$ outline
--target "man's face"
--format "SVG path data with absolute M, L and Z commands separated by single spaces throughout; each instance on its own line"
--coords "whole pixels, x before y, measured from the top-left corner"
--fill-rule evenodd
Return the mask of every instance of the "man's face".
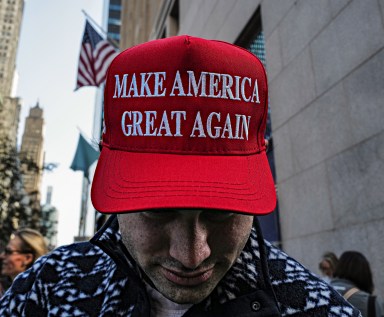
M 212 210 L 181 210 L 160 210 L 144 212 L 122 214 L 118 216 L 123 241 L 130 253 L 160 293 L 176 303 L 198 303 L 209 295 L 233 264 L 245 245 L 250 233 L 253 220 L 252 216 Z

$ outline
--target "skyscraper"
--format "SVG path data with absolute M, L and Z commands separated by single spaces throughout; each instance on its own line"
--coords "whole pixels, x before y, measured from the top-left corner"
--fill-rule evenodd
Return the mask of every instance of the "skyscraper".
M 6 137 L 9 142 L 11 142 L 13 146 L 16 146 L 18 124 L 21 105 L 19 98 L 14 98 L 15 78 L 15 65 L 23 12 L 24 4 L 24 0 L 1 0 L 0 3 L 0 84 L 0 134 L 2 138 Z
M 53 187 L 48 185 L 47 192 L 46 201 L 44 205 L 42 206 L 41 210 L 42 214 L 41 221 L 41 231 L 47 240 L 49 248 L 51 249 L 57 246 L 58 221 L 58 210 L 52 204 L 52 197 Z
M 43 154 L 43 139 L 44 141 L 43 132 L 44 121 L 43 114 L 43 109 L 41 109 L 38 102 L 35 107 L 31 108 L 28 116 L 25 122 L 25 127 L 22 139 L 20 152 L 20 156 L 32 163 L 29 169 L 23 163 L 24 175 L 24 188 L 26 192 L 30 197 L 36 207 L 40 207 L 40 198 L 43 162 L 44 159 Z
M 1 34 L 0 39 L 0 94 L 3 96 L 11 96 L 12 88 L 14 77 L 15 65 L 20 32 L 24 4 L 24 0 L 0 0 L 0 30 Z

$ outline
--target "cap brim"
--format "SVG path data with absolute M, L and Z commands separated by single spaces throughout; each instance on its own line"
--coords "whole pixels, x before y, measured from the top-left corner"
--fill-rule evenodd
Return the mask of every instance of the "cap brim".
M 149 153 L 137 153 L 114 150 L 104 147 L 101 152 L 92 186 L 91 197 L 95 209 L 104 213 L 117 213 L 156 209 L 181 208 L 186 209 L 193 208 L 226 210 L 243 213 L 257 215 L 266 214 L 274 210 L 276 203 L 276 193 L 269 165 L 265 151 L 257 154 L 240 156 L 212 156 L 184 155 Z

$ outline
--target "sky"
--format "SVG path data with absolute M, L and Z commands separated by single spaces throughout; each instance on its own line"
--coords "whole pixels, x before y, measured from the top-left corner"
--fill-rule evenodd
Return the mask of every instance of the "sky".
M 35 106 L 37 102 L 43 108 L 45 124 L 44 140 L 45 162 L 60 164 L 53 172 L 44 172 L 42 187 L 42 203 L 46 202 L 46 191 L 48 186 L 53 186 L 52 205 L 57 208 L 59 213 L 58 234 L 58 245 L 69 244 L 78 233 L 81 201 L 82 173 L 73 171 L 69 168 L 75 153 L 80 130 L 88 137 L 92 136 L 94 109 L 97 87 L 84 87 L 75 92 L 77 70 L 80 48 L 85 22 L 85 16 L 81 10 L 85 11 L 101 26 L 104 0 L 26 0 L 24 10 L 16 64 L 18 79 L 16 94 L 22 101 L 22 108 L 20 118 L 18 143 L 20 143 L 26 117 L 30 108 Z M 87 233 L 91 235 L 93 233 L 89 227 Z

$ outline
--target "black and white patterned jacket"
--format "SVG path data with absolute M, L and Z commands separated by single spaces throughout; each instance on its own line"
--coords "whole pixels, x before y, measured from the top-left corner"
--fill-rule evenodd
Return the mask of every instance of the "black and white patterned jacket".
M 106 224 L 90 242 L 79 243 L 61 247 L 36 261 L 32 268 L 18 276 L 11 287 L 0 301 L 0 316 L 104 316 L 149 316 L 150 307 L 144 284 L 140 277 L 139 270 L 122 243 L 116 216 L 111 216 Z M 300 264 L 267 242 L 263 242 L 262 238 L 253 230 L 245 248 L 234 265 L 208 298 L 199 304 L 192 307 L 184 316 L 215 316 L 219 317 L 232 316 L 296 316 L 360 317 L 360 313 L 349 305 L 342 297 L 327 284 L 312 274 Z

